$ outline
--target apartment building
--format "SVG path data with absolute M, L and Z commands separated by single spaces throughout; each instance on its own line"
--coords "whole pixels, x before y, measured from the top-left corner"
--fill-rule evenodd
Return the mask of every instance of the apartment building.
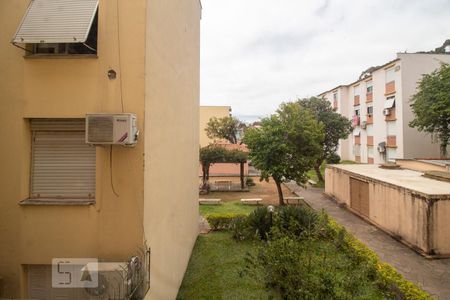
M 400 158 L 422 158 L 439 157 L 439 143 L 433 143 L 430 135 L 418 131 L 407 124 L 414 118 L 409 102 L 416 91 L 417 85 L 423 74 L 430 73 L 439 67 L 441 63 L 450 63 L 450 54 L 412 53 L 398 53 L 397 58 L 378 67 L 371 68 L 356 81 L 347 85 L 341 85 L 320 94 L 319 96 L 327 99 L 338 112 L 352 120 L 354 129 L 352 134 L 345 140 L 340 141 L 338 152 L 342 159 L 372 164 L 380 164 Z
M 148 299 L 175 299 L 185 271 L 198 231 L 198 203 L 199 97 L 199 41 L 201 6 L 199 0 L 82 0 L 15 0 L 0 2 L 0 98 L 2 114 L 0 136 L 3 141 L 0 151 L 0 245 L 0 298 L 43 299 L 122 299 L 131 295 Z M 73 281 L 91 279 L 70 277 L 69 288 L 54 287 L 51 263 L 54 258 L 98 259 L 98 285 L 88 288 L 72 287 Z M 137 129 L 114 140 L 116 123 L 128 122 Z M 97 123 L 105 127 L 91 131 L 86 125 L 86 116 L 90 113 L 101 114 Z M 122 276 L 110 281 L 105 273 L 112 264 Z M 92 133 L 104 146 L 87 145 L 85 138 L 91 138 Z
M 208 137 L 205 130 L 210 119 L 214 117 L 218 118 L 222 118 L 226 117 L 231 116 L 231 112 L 232 110 L 230 106 L 200 106 L 200 121 L 199 125 L 200 131 L 200 147 L 204 147 L 214 142 L 214 140 Z

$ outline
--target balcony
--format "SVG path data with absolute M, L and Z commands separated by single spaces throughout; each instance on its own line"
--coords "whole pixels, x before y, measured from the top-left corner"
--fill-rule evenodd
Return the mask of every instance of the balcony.
M 359 95 L 355 95 L 354 98 L 354 106 L 356 106 L 360 105 L 360 96 Z
M 373 136 L 367 136 L 367 145 L 369 146 L 373 146 Z
M 366 93 L 366 103 L 374 101 L 373 100 L 373 93 Z
M 387 142 L 386 146 L 389 147 L 394 147 L 398 146 L 396 144 L 396 136 L 387 136 Z
M 385 88 L 385 92 L 386 96 L 388 94 L 392 94 L 396 92 L 395 83 L 395 81 L 391 81 L 391 82 L 386 83 Z

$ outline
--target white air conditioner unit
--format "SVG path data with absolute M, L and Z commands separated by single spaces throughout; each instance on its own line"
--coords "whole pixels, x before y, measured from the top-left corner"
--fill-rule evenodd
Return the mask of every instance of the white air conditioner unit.
M 389 108 L 385 108 L 384 110 L 383 108 L 383 115 L 385 116 L 389 116 L 390 114 L 390 109 Z
M 378 144 L 377 149 L 379 153 L 385 153 L 386 151 L 386 143 L 384 142 L 382 142 Z
M 136 144 L 138 135 L 137 124 L 137 119 L 135 114 L 127 113 L 114 114 L 98 113 L 86 114 L 86 143 L 94 145 L 117 145 L 132 146 Z
M 367 121 L 363 121 L 361 124 L 361 128 L 364 129 L 366 129 L 367 125 Z

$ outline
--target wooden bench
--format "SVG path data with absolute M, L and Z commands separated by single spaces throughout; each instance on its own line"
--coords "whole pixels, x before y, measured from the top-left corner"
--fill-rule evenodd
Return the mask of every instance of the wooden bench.
M 218 180 L 214 182 L 216 183 L 215 184 L 219 187 L 219 186 L 223 186 L 228 187 L 229 190 L 231 190 L 232 182 L 231 180 Z
M 247 205 L 259 205 L 261 201 L 262 203 L 262 198 L 250 198 L 246 199 L 242 199 L 240 200 L 242 204 Z
M 220 205 L 221 203 L 221 199 L 199 199 L 199 204 L 202 205 Z
M 293 204 L 292 202 L 293 202 L 298 205 L 300 205 L 300 201 L 303 201 L 304 199 L 304 197 L 284 197 L 284 199 L 288 205 Z

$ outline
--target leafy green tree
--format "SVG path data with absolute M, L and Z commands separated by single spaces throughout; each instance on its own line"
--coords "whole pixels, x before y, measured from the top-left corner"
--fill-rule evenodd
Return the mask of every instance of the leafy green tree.
M 320 171 L 320 168 L 323 162 L 332 156 L 337 150 L 340 139 L 346 139 L 352 131 L 352 125 L 350 120 L 336 112 L 332 107 L 330 102 L 322 98 L 312 97 L 311 98 L 299 99 L 298 103 L 303 107 L 310 110 L 317 120 L 324 125 L 324 131 L 325 137 L 323 141 L 322 154 L 317 159 L 314 165 L 314 169 L 319 180 L 323 182 L 324 179 Z
M 261 180 L 267 180 L 272 177 L 277 187 L 280 205 L 284 205 L 284 200 L 281 185 L 284 181 L 294 180 L 299 184 L 303 185 L 308 179 L 306 174 L 313 166 L 321 152 L 323 137 L 323 125 L 319 124 L 309 110 L 303 108 L 297 103 L 286 103 L 281 105 L 276 114 L 261 120 L 261 128 L 251 128 L 247 130 L 243 141 L 250 150 L 249 156 L 254 166 L 261 171 Z
M 226 140 L 233 144 L 237 144 L 238 140 L 238 131 L 244 124 L 234 117 L 229 116 L 221 118 L 214 117 L 210 119 L 205 130 L 208 137 L 212 139 L 217 138 Z
M 412 96 L 411 103 L 412 110 L 414 114 L 414 119 L 408 124 L 412 127 L 416 128 L 420 131 L 430 133 L 433 139 L 440 142 L 440 152 L 442 157 L 447 157 L 447 148 L 450 137 L 450 64 L 442 64 L 441 67 L 430 74 L 425 74 L 420 81 L 416 94 Z

